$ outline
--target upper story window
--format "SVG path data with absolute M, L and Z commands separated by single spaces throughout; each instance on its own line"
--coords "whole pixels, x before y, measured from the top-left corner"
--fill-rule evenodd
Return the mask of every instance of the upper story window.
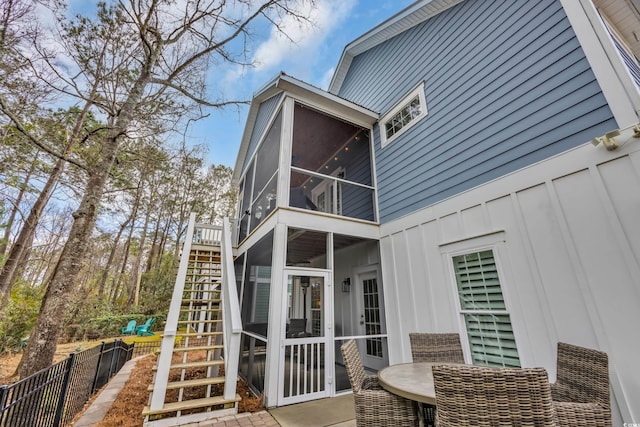
M 424 91 L 424 83 L 422 82 L 410 93 L 392 109 L 384 115 L 381 121 L 381 145 L 384 147 L 391 142 L 421 119 L 427 115 L 427 109 Z

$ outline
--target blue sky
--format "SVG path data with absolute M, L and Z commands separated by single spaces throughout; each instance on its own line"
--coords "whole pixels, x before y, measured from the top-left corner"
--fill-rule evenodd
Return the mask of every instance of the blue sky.
M 267 31 L 254 40 L 254 59 L 258 64 L 255 68 L 242 70 L 237 68 L 222 70 L 212 74 L 210 83 L 212 91 L 223 94 L 228 99 L 251 99 L 252 94 L 281 71 L 321 88 L 326 89 L 345 45 L 411 4 L 414 0 L 316 0 L 316 8 L 312 13 L 315 26 L 305 28 L 292 24 L 287 32 L 297 43 L 292 44 L 273 31 Z M 223 110 L 209 110 L 210 116 L 194 124 L 188 136 L 191 143 L 208 145 L 208 162 L 234 167 L 247 113 L 248 107 L 230 108 Z
M 285 31 L 294 42 L 283 36 L 265 23 L 257 27 L 248 47 L 251 53 L 249 59 L 257 65 L 252 68 L 244 68 L 226 63 L 211 67 L 209 82 L 209 101 L 251 100 L 253 94 L 281 71 L 320 88 L 326 89 L 345 46 L 372 28 L 388 19 L 414 2 L 416 0 L 314 0 L 315 8 L 306 11 L 314 25 L 303 26 L 294 22 L 284 22 Z M 239 106 L 218 110 L 210 108 L 202 110 L 209 117 L 191 124 L 186 138 L 187 144 L 207 146 L 207 161 L 217 165 L 234 166 L 249 106 Z M 95 14 L 95 0 L 68 0 L 71 13 Z M 52 16 L 43 13 L 41 19 L 52 20 Z

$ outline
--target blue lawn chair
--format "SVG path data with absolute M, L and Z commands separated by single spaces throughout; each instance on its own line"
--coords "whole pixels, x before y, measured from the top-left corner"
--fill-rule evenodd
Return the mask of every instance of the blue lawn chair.
M 147 321 L 142 325 L 136 327 L 136 332 L 138 336 L 149 336 L 154 335 L 154 332 L 150 331 L 151 327 L 152 327 L 156 320 L 156 319 L 157 318 L 154 317 L 147 319 Z
M 133 335 L 136 331 L 136 320 L 132 320 L 130 321 L 129 321 L 126 327 L 122 327 L 121 329 L 122 335 Z

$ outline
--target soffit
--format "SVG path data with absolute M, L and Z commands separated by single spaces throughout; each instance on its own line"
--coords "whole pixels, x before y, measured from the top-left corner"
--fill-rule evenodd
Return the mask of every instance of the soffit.
M 640 58 L 640 0 L 595 0 L 594 4 L 611 23 L 624 39 L 628 46 L 633 52 L 637 58 Z

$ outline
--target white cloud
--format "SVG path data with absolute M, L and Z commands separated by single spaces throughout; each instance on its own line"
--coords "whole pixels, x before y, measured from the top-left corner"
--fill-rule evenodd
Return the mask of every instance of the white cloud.
M 281 28 L 288 36 L 283 35 L 278 29 L 272 28 L 269 37 L 257 48 L 254 58 L 257 71 L 272 71 L 280 67 L 282 63 L 292 60 L 312 59 L 324 41 L 347 17 L 355 5 L 356 0 L 318 0 L 313 7 L 305 3 L 306 10 L 301 11 L 310 17 L 310 23 L 302 23 L 289 16 L 285 18 Z
M 328 90 L 328 88 L 335 71 L 335 67 L 331 67 L 323 74 L 320 80 L 319 86 L 321 89 Z

